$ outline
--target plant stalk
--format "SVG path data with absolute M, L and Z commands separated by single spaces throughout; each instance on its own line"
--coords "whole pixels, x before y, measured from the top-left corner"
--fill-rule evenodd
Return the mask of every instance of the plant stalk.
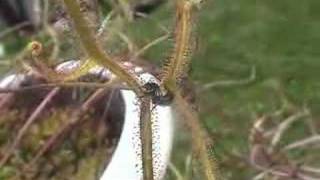
M 196 112 L 191 108 L 178 91 L 175 91 L 175 99 L 176 109 L 177 107 L 183 116 L 184 116 L 187 127 L 190 128 L 192 135 L 192 142 L 194 153 L 199 157 L 199 161 L 201 164 L 205 174 L 206 180 L 218 180 L 220 176 L 217 162 L 210 150 L 209 144 L 205 141 L 209 139 L 206 133 L 205 132 L 202 128 L 199 122 L 200 122 Z
M 154 179 L 153 174 L 153 167 L 152 146 L 152 131 L 151 110 L 151 98 L 148 96 L 141 98 L 140 111 L 140 135 L 142 147 L 142 158 L 143 176 L 143 180 L 152 180 Z
M 82 45 L 90 58 L 96 63 L 107 68 L 122 80 L 126 82 L 133 90 L 138 96 L 143 96 L 143 90 L 139 84 L 135 76 L 128 72 L 112 59 L 110 55 L 103 51 L 96 40 L 92 32 L 88 26 L 89 23 L 87 21 L 83 16 L 80 10 L 79 3 L 75 0 L 63 0 L 67 11 L 74 23 L 74 27 L 78 35 Z

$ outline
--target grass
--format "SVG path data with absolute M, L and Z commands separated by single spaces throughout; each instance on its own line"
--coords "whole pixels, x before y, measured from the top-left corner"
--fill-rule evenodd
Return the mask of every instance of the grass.
M 279 109 L 285 100 L 298 107 L 307 106 L 311 111 L 315 119 L 319 118 L 320 112 L 320 94 L 319 73 L 320 63 L 319 59 L 320 45 L 320 31 L 320 12 L 316 9 L 320 8 L 320 2 L 316 0 L 302 1 L 285 0 L 281 1 L 227 0 L 217 0 L 206 2 L 200 13 L 196 22 L 199 42 L 198 47 L 193 58 L 192 76 L 198 87 L 209 82 L 233 79 L 243 79 L 248 77 L 252 66 L 257 68 L 257 77 L 254 82 L 244 86 L 240 86 L 213 88 L 199 95 L 202 119 L 212 133 L 216 135 L 216 149 L 219 159 L 223 162 L 222 169 L 227 179 L 248 179 L 252 173 L 248 166 L 241 164 L 228 153 L 233 152 L 247 153 L 247 139 L 250 128 L 256 116 Z M 165 6 L 155 16 L 161 22 L 167 25 L 170 14 Z M 163 46 L 155 48 L 148 53 L 149 59 L 161 59 L 165 56 L 159 53 L 163 51 Z M 155 34 L 154 29 L 144 25 L 143 27 L 144 35 Z M 236 163 L 231 166 L 224 166 L 232 162 Z

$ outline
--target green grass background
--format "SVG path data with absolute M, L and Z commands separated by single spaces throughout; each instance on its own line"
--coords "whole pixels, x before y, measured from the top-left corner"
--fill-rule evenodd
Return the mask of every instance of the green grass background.
M 201 119 L 213 135 L 216 143 L 215 150 L 220 161 L 222 172 L 225 178 L 238 180 L 247 179 L 253 175 L 253 169 L 231 154 L 248 154 L 248 138 L 250 129 L 255 119 L 264 114 L 271 113 L 281 108 L 285 101 L 298 108 L 305 107 L 309 108 L 317 125 L 319 125 L 320 105 L 320 84 L 319 80 L 320 60 L 320 1 L 316 0 L 301 1 L 295 0 L 235 0 L 208 0 L 203 6 L 195 21 L 197 38 L 197 49 L 192 59 L 192 77 L 196 84 L 196 88 L 200 89 L 202 85 L 215 81 L 228 80 L 237 80 L 249 78 L 251 67 L 256 67 L 256 78 L 254 82 L 242 86 L 216 87 L 199 94 Z M 133 30 L 135 36 L 142 44 L 161 34 L 154 26 L 150 27 L 150 22 L 144 21 L 134 25 Z M 173 16 L 171 6 L 167 5 L 159 10 L 153 17 L 163 24 L 170 25 L 169 19 Z M 171 46 L 166 44 L 151 49 L 147 54 L 148 59 L 164 59 L 169 53 L 163 53 L 163 46 Z M 296 125 L 295 133 L 300 134 L 306 133 Z

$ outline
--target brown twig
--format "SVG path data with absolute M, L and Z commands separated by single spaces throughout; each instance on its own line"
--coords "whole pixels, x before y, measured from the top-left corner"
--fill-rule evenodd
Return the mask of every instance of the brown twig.
M 106 93 L 105 89 L 102 88 L 95 91 L 82 105 L 79 110 L 73 113 L 71 120 L 62 127 L 61 127 L 59 131 L 50 137 L 47 141 L 37 152 L 33 159 L 28 163 L 27 167 L 30 167 L 37 162 L 40 158 L 57 144 L 59 140 L 60 139 L 64 137 L 74 129 L 77 125 L 81 124 L 84 120 L 82 117 L 98 99 Z
M 280 178 L 292 179 L 290 178 L 305 180 L 314 180 L 319 179 L 319 175 L 316 168 L 311 169 L 317 171 L 311 172 L 305 169 L 305 165 L 301 166 L 287 156 L 288 151 L 297 148 L 302 148 L 318 142 L 320 140 L 318 135 L 311 133 L 313 136 L 292 143 L 284 147 L 280 147 L 276 152 L 275 147 L 280 142 L 284 135 L 294 122 L 304 117 L 309 119 L 310 113 L 305 107 L 302 112 L 300 111 L 290 116 L 283 121 L 274 128 L 270 134 L 272 136 L 266 136 L 267 131 L 263 126 L 266 121 L 262 121 L 258 119 L 254 125 L 254 130 L 256 135 L 253 136 L 255 139 L 251 148 L 250 149 L 250 156 L 251 164 L 255 169 L 259 170 L 259 174 L 252 178 L 255 180 L 263 179 L 267 176 L 271 178 L 282 179 Z M 261 136 L 266 139 L 265 141 L 257 140 Z M 305 121 L 308 127 L 311 128 L 309 122 Z M 261 134 L 259 137 L 259 133 Z
M 320 135 L 315 135 L 317 136 L 313 136 L 300 140 L 299 140 L 284 147 L 283 149 L 286 151 L 291 150 L 297 148 L 301 148 L 305 147 L 306 148 L 310 148 L 310 145 L 317 143 L 320 143 Z
M 296 121 L 300 119 L 309 115 L 309 112 L 307 110 L 303 110 L 305 111 L 299 112 L 289 117 L 285 120 L 278 126 L 276 131 L 275 132 L 271 141 L 270 151 L 274 151 L 273 150 L 275 147 L 280 141 L 282 137 L 282 136 L 287 129 Z
M 250 76 L 248 78 L 237 80 L 228 80 L 216 81 L 205 84 L 201 87 L 200 92 L 205 91 L 215 87 L 226 87 L 235 86 L 246 85 L 251 83 L 255 81 L 256 79 L 256 68 L 252 66 Z
M 115 91 L 115 89 L 111 89 L 110 92 L 110 94 L 105 106 L 103 113 L 100 119 L 105 119 L 107 116 L 108 111 L 111 106 L 111 104 Z
M 48 94 L 35 110 L 30 116 L 27 120 L 25 124 L 23 126 L 19 131 L 17 135 L 14 140 L 14 141 L 10 147 L 7 151 L 7 152 L 1 160 L 0 163 L 0 169 L 8 161 L 16 149 L 19 145 L 21 141 L 21 140 L 29 128 L 32 124 L 39 116 L 49 103 L 55 95 L 57 95 L 60 90 L 60 88 L 56 87 L 48 93 Z
M 31 90 L 36 89 L 48 88 L 55 87 L 73 87 L 92 88 L 109 88 L 113 85 L 115 85 L 118 81 L 116 80 L 111 81 L 106 83 L 102 83 L 84 82 L 68 82 L 54 83 L 50 83 L 40 84 L 28 86 L 17 88 L 0 88 L 0 94 L 3 93 L 9 93 L 22 92 Z M 128 89 L 129 88 L 122 85 L 118 85 L 118 87 L 120 87 L 124 89 Z

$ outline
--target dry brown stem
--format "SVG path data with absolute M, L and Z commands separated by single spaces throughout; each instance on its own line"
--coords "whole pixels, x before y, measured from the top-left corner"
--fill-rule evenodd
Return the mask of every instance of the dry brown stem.
M 6 152 L 6 154 L 2 158 L 0 162 L 0 169 L 8 161 L 14 152 L 18 147 L 23 137 L 29 128 L 40 115 L 47 105 L 58 92 L 59 92 L 60 88 L 56 87 L 57 88 L 52 89 L 31 115 L 26 121 L 26 122 L 23 126 L 19 131 L 12 144 Z

